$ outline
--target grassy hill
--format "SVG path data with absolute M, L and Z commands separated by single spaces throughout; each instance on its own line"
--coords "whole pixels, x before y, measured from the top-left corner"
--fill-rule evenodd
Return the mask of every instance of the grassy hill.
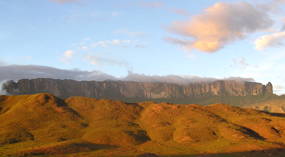
M 44 94 L 9 96 L 0 96 L 0 156 L 7 157 L 98 157 L 118 156 L 126 157 L 139 156 L 140 154 L 153 153 L 163 157 L 204 156 L 234 156 L 238 157 L 245 156 L 284 156 L 285 152 L 285 115 L 274 115 L 252 109 L 246 109 L 220 104 L 216 104 L 204 106 L 196 105 L 192 104 L 184 105 L 165 103 L 144 102 L 136 103 L 125 103 L 120 101 L 106 100 L 100 100 L 92 98 L 80 97 L 73 97 L 63 100 L 49 94 L 43 93 Z

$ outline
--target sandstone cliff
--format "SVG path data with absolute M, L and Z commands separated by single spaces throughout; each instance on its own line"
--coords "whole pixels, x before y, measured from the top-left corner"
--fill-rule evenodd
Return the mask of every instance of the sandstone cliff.
M 231 80 L 225 81 L 218 81 L 203 83 L 195 83 L 184 85 L 150 82 L 146 83 L 142 82 L 109 81 L 104 81 L 100 82 L 96 81 L 81 81 L 67 80 L 47 79 L 41 78 L 39 79 L 31 79 L 33 80 L 24 79 L 17 82 L 11 81 L 7 83 L 4 88 L 12 95 L 23 94 L 30 94 L 44 92 L 51 93 L 59 97 L 64 98 L 72 96 L 81 96 L 98 98 L 115 99 L 123 100 L 128 99 L 138 99 L 142 100 L 161 99 L 176 99 L 193 98 L 211 96 L 260 96 L 271 95 L 273 94 L 272 85 L 271 83 L 264 85 L 260 83 L 236 81 Z

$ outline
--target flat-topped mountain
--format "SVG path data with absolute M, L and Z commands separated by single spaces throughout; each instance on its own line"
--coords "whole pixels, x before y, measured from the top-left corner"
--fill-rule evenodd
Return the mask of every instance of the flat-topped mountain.
M 12 81 L 6 83 L 5 88 L 8 93 L 13 95 L 22 94 L 31 94 L 43 92 L 51 93 L 61 98 L 66 98 L 72 96 L 81 96 L 97 98 L 101 98 L 121 100 L 137 100 L 141 101 L 154 100 L 171 100 L 171 102 L 178 102 L 178 100 L 211 97 L 228 97 L 233 96 L 237 97 L 254 96 L 264 96 L 273 95 L 273 88 L 271 83 L 264 85 L 260 83 L 230 80 L 226 80 L 207 82 L 201 82 L 191 83 L 183 85 L 157 82 L 141 82 L 119 81 L 86 81 L 64 80 L 41 78 L 37 79 L 24 79 L 16 82 Z
M 116 157 L 123 156 L 130 157 L 151 155 L 155 154 L 162 157 L 198 156 L 255 157 L 280 156 L 284 155 L 285 143 L 285 119 L 283 115 L 275 116 L 264 112 L 251 109 L 246 109 L 220 104 L 216 104 L 204 106 L 191 104 L 185 105 L 180 105 L 165 103 L 142 102 L 140 103 L 125 103 L 120 101 L 104 100 L 82 97 L 71 97 L 64 100 L 56 97 L 50 94 L 42 93 L 44 94 L 9 96 L 0 96 L 0 156 L 3 157 L 75 157 Z M 221 156 L 220 153 L 226 153 Z

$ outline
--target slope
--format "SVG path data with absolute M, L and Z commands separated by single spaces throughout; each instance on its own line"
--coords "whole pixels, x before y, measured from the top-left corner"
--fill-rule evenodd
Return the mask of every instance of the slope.
M 198 156 L 202 154 L 212 156 L 212 155 L 224 153 L 229 155 L 233 153 L 237 156 L 252 154 L 259 154 L 258 151 L 272 152 L 282 153 L 285 148 L 285 119 L 283 115 L 274 116 L 268 113 L 251 109 L 246 109 L 220 104 L 216 104 L 205 106 L 191 104 L 185 105 L 179 105 L 167 103 L 142 102 L 140 103 L 126 103 L 118 101 L 80 97 L 71 97 L 65 100 L 62 100 L 50 94 L 42 93 L 44 94 L 9 96 L 0 96 L 0 156 L 9 157 L 7 156 L 62 157 L 73 157 L 120 156 L 135 156 L 142 154 L 154 153 L 160 156 Z

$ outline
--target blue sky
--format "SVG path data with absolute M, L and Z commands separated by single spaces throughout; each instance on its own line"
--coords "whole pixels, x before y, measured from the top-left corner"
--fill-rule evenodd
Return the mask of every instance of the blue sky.
M 284 8 L 280 7 L 285 4 L 283 0 L 247 0 L 242 1 L 234 0 L 221 1 L 213 0 L 181 0 L 177 1 L 169 0 L 109 0 L 103 1 L 93 0 L 3 0 L 0 3 L 0 63 L 4 64 L 33 65 L 42 65 L 65 69 L 96 70 L 120 77 L 126 76 L 129 71 L 141 74 L 152 75 L 189 75 L 222 78 L 234 76 L 252 78 L 259 82 L 266 83 L 270 81 L 274 84 L 277 92 L 284 92 L 285 82 L 285 53 L 283 45 L 285 34 L 282 28 L 285 23 Z

